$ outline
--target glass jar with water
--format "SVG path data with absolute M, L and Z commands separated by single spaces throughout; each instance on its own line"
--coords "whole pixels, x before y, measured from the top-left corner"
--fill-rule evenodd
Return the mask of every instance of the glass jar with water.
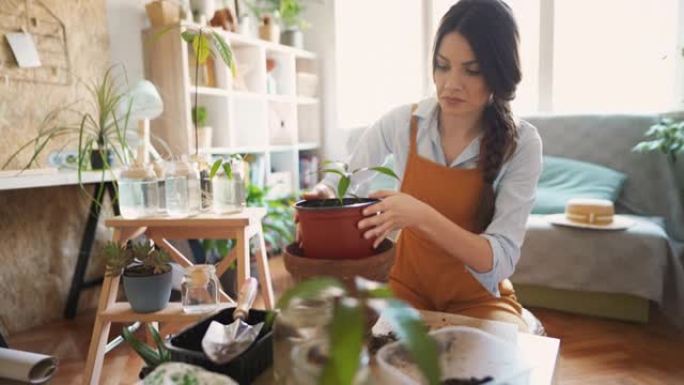
M 211 311 L 215 309 L 219 302 L 218 292 L 219 288 L 219 284 L 214 265 L 206 264 L 200 264 L 196 265 L 185 267 L 185 275 L 181 285 L 182 305 L 184 313 L 202 313 Z
M 196 214 L 200 211 L 200 178 L 196 163 L 183 159 L 181 160 L 171 161 L 167 163 L 165 179 L 165 195 L 166 211 L 169 216 L 176 217 L 183 217 Z
M 141 217 L 152 216 L 158 214 L 159 197 L 156 173 L 150 165 L 130 165 L 119 170 L 117 179 L 119 198 L 119 205 L 121 216 L 127 219 L 133 219 Z
M 328 333 L 327 329 L 332 317 L 333 307 L 332 297 L 327 296 L 322 298 L 304 300 L 300 299 L 293 300 L 286 308 L 280 310 L 273 327 L 274 365 L 274 375 L 275 383 L 281 385 L 294 385 L 298 383 L 294 371 L 296 363 L 293 359 L 302 348 L 310 341 L 327 340 Z
M 212 179 L 212 211 L 219 214 L 233 213 L 242 211 L 246 205 L 246 191 L 244 165 L 243 160 L 238 158 L 233 158 L 225 160 Z

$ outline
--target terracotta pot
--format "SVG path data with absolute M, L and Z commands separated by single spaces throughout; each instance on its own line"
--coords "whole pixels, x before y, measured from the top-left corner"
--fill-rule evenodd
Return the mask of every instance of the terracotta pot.
M 345 198 L 342 206 L 338 199 L 316 200 L 306 200 L 295 203 L 295 207 L 299 220 L 303 256 L 308 258 L 327 259 L 359 259 L 373 256 L 377 251 L 373 249 L 373 239 L 365 239 L 363 235 L 364 231 L 359 230 L 357 226 L 359 221 L 364 218 L 361 210 L 379 201 L 374 199 L 360 198 Z

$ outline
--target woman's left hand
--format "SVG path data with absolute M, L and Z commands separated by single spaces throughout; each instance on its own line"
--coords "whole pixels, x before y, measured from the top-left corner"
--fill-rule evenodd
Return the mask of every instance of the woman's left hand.
M 368 196 L 371 198 L 381 199 L 381 201 L 368 207 L 363 210 L 363 215 L 368 217 L 358 222 L 358 229 L 372 228 L 364 233 L 365 239 L 375 238 L 373 246 L 375 248 L 393 231 L 409 227 L 416 227 L 425 221 L 426 215 L 432 207 L 408 194 L 391 191 L 379 191 Z

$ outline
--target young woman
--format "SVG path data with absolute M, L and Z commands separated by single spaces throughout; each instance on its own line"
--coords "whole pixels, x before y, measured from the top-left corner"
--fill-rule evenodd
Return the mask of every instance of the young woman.
M 460 0 L 443 16 L 436 36 L 432 62 L 437 96 L 390 111 L 365 132 L 349 161 L 351 169 L 382 163 L 390 153 L 396 158 L 395 170 L 402 179 L 400 192 L 380 191 L 369 195 L 382 201 L 365 209 L 366 218 L 358 223 L 366 238 L 375 238 L 376 246 L 394 230 L 402 229 L 396 246 L 396 261 L 390 273 L 390 285 L 396 295 L 420 309 L 441 311 L 515 323 L 523 330 L 528 329 L 508 278 L 512 275 L 519 257 L 527 219 L 532 207 L 542 162 L 542 144 L 536 129 L 528 123 L 515 120 L 509 106 L 521 77 L 518 49 L 518 29 L 510 8 L 502 0 Z M 334 197 L 335 178 L 327 177 L 306 195 L 305 199 Z

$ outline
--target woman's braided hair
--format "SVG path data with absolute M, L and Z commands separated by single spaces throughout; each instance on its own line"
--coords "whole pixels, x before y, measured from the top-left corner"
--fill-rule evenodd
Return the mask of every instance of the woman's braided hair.
M 477 59 L 487 85 L 492 93 L 489 104 L 485 107 L 483 118 L 484 126 L 478 163 L 482 170 L 485 185 L 478 210 L 478 231 L 484 231 L 492 219 L 495 207 L 494 183 L 503 163 L 513 154 L 516 145 L 517 131 L 517 124 L 510 108 L 510 101 L 514 99 L 517 86 L 522 77 L 518 50 L 519 35 L 517 26 L 510 7 L 500 0 L 460 0 L 448 10 L 442 19 L 437 32 L 433 52 L 433 68 L 436 68 L 436 60 L 439 47 L 445 35 L 452 32 L 458 32 L 468 41 Z

